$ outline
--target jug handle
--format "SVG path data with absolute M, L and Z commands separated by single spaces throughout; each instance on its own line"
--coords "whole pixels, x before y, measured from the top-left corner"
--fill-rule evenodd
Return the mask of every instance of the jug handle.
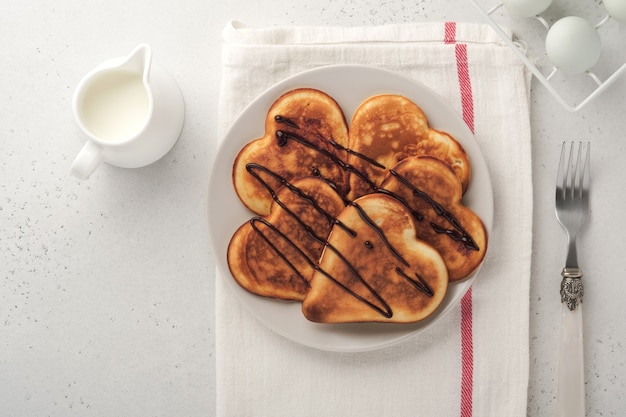
M 103 161 L 102 156 L 102 148 L 93 142 L 88 140 L 76 157 L 71 168 L 71 175 L 80 179 L 87 179 Z

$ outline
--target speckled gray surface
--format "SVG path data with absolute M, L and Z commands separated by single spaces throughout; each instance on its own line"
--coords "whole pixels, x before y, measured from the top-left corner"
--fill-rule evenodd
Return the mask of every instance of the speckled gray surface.
M 227 20 L 238 19 L 252 26 L 285 25 L 357 25 L 446 20 L 481 21 L 469 1 L 333 1 L 295 2 L 283 0 L 184 1 L 180 2 L 118 1 L 47 2 L 42 0 L 27 0 L 3 5 L 0 20 L 2 66 L 0 83 L 0 416 L 213 416 L 215 392 L 213 285 L 214 269 L 206 237 L 205 201 L 208 171 L 214 150 L 220 75 L 220 33 Z M 620 80 L 603 97 L 578 114 L 567 113 L 535 82 L 532 97 L 533 159 L 535 197 L 533 274 L 531 284 L 529 417 L 554 415 L 556 351 L 560 308 L 557 291 L 565 238 L 553 217 L 553 183 L 560 143 L 564 140 L 591 139 L 594 183 L 591 220 L 581 243 L 581 262 L 587 273 L 585 308 L 586 387 L 589 416 L 626 416 L 626 326 L 622 326 L 623 263 L 625 218 L 622 213 L 626 202 L 623 190 L 626 121 L 621 114 L 626 95 L 626 80 Z M 102 61 L 126 54 L 141 41 L 152 45 L 155 61 L 175 75 L 186 100 L 186 118 L 182 136 L 169 154 L 153 165 L 132 171 L 103 165 L 87 182 L 69 177 L 69 167 L 81 145 L 70 109 L 71 93 L 82 76 Z M 606 44 L 623 45 L 626 29 L 618 27 Z

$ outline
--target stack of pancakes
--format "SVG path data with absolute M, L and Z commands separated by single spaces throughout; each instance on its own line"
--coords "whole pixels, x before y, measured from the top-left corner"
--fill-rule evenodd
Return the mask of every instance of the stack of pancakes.
M 449 134 L 430 128 L 427 117 L 416 104 L 402 96 L 387 94 L 370 97 L 357 108 L 349 126 L 340 107 L 332 97 L 319 90 L 304 88 L 289 91 L 277 99 L 267 113 L 264 137 L 249 142 L 239 153 L 233 166 L 233 184 L 240 199 L 255 215 L 235 232 L 228 247 L 228 263 L 233 277 L 244 289 L 261 296 L 302 302 L 302 312 L 309 320 L 324 323 L 362 322 L 416 322 L 432 314 L 443 301 L 449 284 L 467 278 L 483 261 L 487 245 L 486 231 L 480 219 L 460 201 L 470 181 L 470 162 L 462 146 Z

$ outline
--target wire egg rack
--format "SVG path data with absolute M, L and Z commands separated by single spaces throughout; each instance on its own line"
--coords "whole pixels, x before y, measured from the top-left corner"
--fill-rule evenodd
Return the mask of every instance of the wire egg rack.
M 626 33 L 626 17 L 609 13 L 606 7 L 591 4 L 575 5 L 565 0 L 547 0 L 549 6 L 541 12 L 528 17 L 513 14 L 505 3 L 533 3 L 533 0 L 470 0 L 481 14 L 501 38 L 521 60 L 537 79 L 564 108 L 571 112 L 577 112 L 603 93 L 626 72 L 626 51 L 623 40 Z M 546 38 L 555 23 L 567 16 L 581 16 L 598 32 L 602 41 L 600 58 L 592 67 L 579 73 L 571 73 L 558 68 L 551 60 L 546 51 Z M 608 50 L 604 40 L 622 38 L 621 47 Z M 604 0 L 606 4 L 625 1 L 623 0 Z M 626 6 L 617 6 L 623 10 L 619 12 L 625 15 Z

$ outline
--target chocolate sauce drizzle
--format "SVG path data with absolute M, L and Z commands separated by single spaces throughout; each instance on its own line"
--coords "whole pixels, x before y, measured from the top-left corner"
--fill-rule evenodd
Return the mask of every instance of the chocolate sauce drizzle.
M 277 196 L 277 190 L 261 177 L 261 172 L 272 178 L 311 205 L 332 224 L 338 226 L 354 239 L 358 234 L 321 207 L 315 199 L 280 175 L 265 166 L 255 163 L 247 163 L 246 170 L 257 179 L 270 194 L 273 200 L 303 227 L 309 237 L 335 253 L 365 287 L 377 302 L 372 302 L 357 293 L 321 268 L 316 260 L 311 259 L 288 237 L 269 221 L 257 216 L 250 219 L 251 226 L 303 281 L 307 281 L 297 269 L 261 229 L 260 223 L 275 233 L 277 237 L 283 240 L 301 256 L 313 268 L 321 273 L 354 297 L 387 318 L 393 317 L 393 311 L 378 292 L 372 288 L 340 251 L 328 242 L 327 238 L 319 236 Z M 356 175 L 370 186 L 373 191 L 391 196 L 408 208 L 416 220 L 423 221 L 424 216 L 412 208 L 405 199 L 395 193 L 377 186 L 363 173 L 328 150 L 321 147 L 296 133 L 283 130 L 276 130 L 275 135 L 278 147 L 284 147 L 290 139 L 324 155 L 343 170 Z M 454 240 L 463 243 L 469 250 L 479 250 L 478 246 L 456 218 L 428 195 L 395 171 L 390 169 L 391 174 L 412 191 L 414 196 L 421 198 L 431 206 L 436 214 L 452 225 L 453 229 L 447 229 L 431 221 L 430 225 L 438 233 L 442 233 Z M 333 181 L 323 176 L 318 168 L 314 167 L 311 171 L 313 175 L 325 181 L 342 199 L 345 205 L 354 207 L 363 221 L 374 230 L 396 259 L 404 266 L 410 267 L 410 265 L 391 244 L 384 233 L 356 202 L 350 201 Z M 415 279 L 409 275 L 398 265 L 395 271 L 421 292 L 430 297 L 434 296 L 434 291 L 420 275 L 415 272 Z M 318 134 L 319 138 L 331 144 L 334 148 L 356 156 L 379 168 L 385 168 L 382 164 L 362 154 L 344 147 L 333 140 L 328 140 Z M 298 124 L 286 117 L 277 114 L 273 120 L 292 129 L 299 129 Z M 364 244 L 369 249 L 373 249 L 373 243 L 367 239 Z
M 297 252 L 302 258 L 306 260 L 309 265 L 314 266 L 312 261 L 308 257 L 300 248 L 281 231 L 268 221 L 258 216 L 250 218 L 249 222 L 251 226 L 261 237 L 278 255 L 299 277 L 306 285 L 308 288 L 310 285 L 306 278 L 302 275 L 300 270 L 294 266 L 286 256 L 279 249 L 272 240 L 261 231 L 257 223 L 263 224 L 275 233 Z
M 385 301 L 358 272 L 339 250 L 329 243 L 327 239 L 319 236 L 292 211 L 278 197 L 276 191 L 259 176 L 255 169 L 263 171 L 278 179 L 282 185 L 310 204 L 320 213 L 329 219 L 332 223 L 340 226 L 353 238 L 357 236 L 356 232 L 349 228 L 338 219 L 320 207 L 316 200 L 306 194 L 303 190 L 292 184 L 282 177 L 267 168 L 260 165 L 251 163 L 246 166 L 247 170 L 260 181 L 279 205 L 304 228 L 308 236 L 318 243 L 322 244 L 329 250 L 333 251 L 367 289 L 379 304 L 371 302 L 348 287 L 320 267 L 318 263 L 312 260 L 288 237 L 268 221 L 258 216 L 251 218 L 250 223 L 253 228 L 269 245 L 298 275 L 302 279 L 306 280 L 274 243 L 255 225 L 260 221 L 273 231 L 292 248 L 313 268 L 318 271 L 338 285 L 354 297 L 387 318 L 392 317 L 393 313 L 391 308 Z M 376 225 L 370 219 L 371 225 Z M 398 253 L 394 249 L 394 254 Z M 355 207 L 358 205 L 352 203 Z
M 390 173 L 404 185 L 413 191 L 413 195 L 422 199 L 432 207 L 436 214 L 444 219 L 454 227 L 454 230 L 445 229 L 433 222 L 430 223 L 432 228 L 438 233 L 443 233 L 452 239 L 460 242 L 468 249 L 478 251 L 479 247 L 471 236 L 463 227 L 455 216 L 434 200 L 426 193 L 414 185 L 404 177 L 391 168 Z
M 409 264 L 390 243 L 383 231 L 365 212 L 357 203 L 351 201 L 351 204 L 357 211 L 363 221 L 378 234 L 381 239 L 389 249 L 396 258 L 403 264 L 408 267 L 410 266 Z
M 344 256 L 333 246 L 325 240 L 326 247 L 331 250 L 339 257 L 367 288 L 380 304 L 380 306 L 366 299 L 342 283 L 320 267 L 318 263 L 312 260 L 290 239 L 275 226 L 263 218 L 256 216 L 249 221 L 253 228 L 263 239 L 287 264 L 305 283 L 308 287 L 308 281 L 303 277 L 301 273 L 266 235 L 260 229 L 256 223 L 260 222 L 269 228 L 275 233 L 291 247 L 298 252 L 301 257 L 314 269 L 318 271 L 354 297 L 387 318 L 393 317 L 393 313 L 391 308 L 384 300 L 360 275 Z M 313 233 L 311 237 L 317 240 Z
M 423 292 L 430 297 L 434 296 L 434 292 L 428 284 L 419 274 L 415 273 L 416 279 L 414 279 L 408 275 L 400 268 L 396 266 L 396 272 L 412 284 L 419 290 Z
M 295 133 L 282 130 L 276 130 L 275 135 L 278 146 L 281 147 L 285 146 L 289 140 L 293 140 L 318 152 L 324 155 L 346 172 L 348 172 L 358 176 L 362 180 L 368 184 L 373 190 L 377 190 L 378 187 L 362 172 L 355 168 L 353 165 L 349 164 L 331 152 L 318 146 L 299 135 Z
M 280 115 L 276 115 L 274 119 L 277 123 L 281 123 L 293 128 L 298 129 L 299 129 L 299 126 L 292 120 L 284 117 Z
M 263 179 L 259 173 L 261 171 L 272 177 L 280 182 L 282 186 L 286 187 L 292 192 L 310 204 L 331 223 L 339 226 L 351 236 L 356 238 L 356 232 L 349 228 L 339 220 L 321 207 L 315 199 L 307 194 L 302 190 L 292 184 L 283 177 L 266 167 L 255 163 L 247 163 L 246 170 L 259 181 L 270 194 L 273 200 L 292 216 L 309 233 L 314 235 L 312 229 L 307 225 L 280 200 L 277 195 L 276 190 Z M 321 238 L 316 236 L 316 240 L 321 241 Z
M 453 229 L 447 229 L 433 222 L 429 223 L 436 232 L 445 234 L 452 239 L 461 243 L 469 250 L 478 251 L 479 247 L 471 236 L 462 226 L 453 214 L 446 210 L 426 193 L 419 189 L 402 176 L 392 169 L 390 173 L 396 177 L 401 183 L 411 189 L 414 196 L 421 198 L 432 207 L 436 214 L 452 225 Z M 275 134 L 280 147 L 287 145 L 287 141 L 291 139 L 323 154 L 345 171 L 353 173 L 363 180 L 372 188 L 374 192 L 384 193 L 391 196 L 399 201 L 409 209 L 416 220 L 420 221 L 424 221 L 424 216 L 415 210 L 400 196 L 388 190 L 379 187 L 375 184 L 362 172 L 358 170 L 352 165 L 347 163 L 328 151 L 307 140 L 298 134 L 281 130 L 277 130 Z M 385 168 L 383 165 L 365 155 L 341 146 L 331 139 L 326 141 L 331 143 L 335 148 L 343 150 L 364 160 L 380 168 Z M 298 125 L 290 119 L 277 114 L 274 119 L 278 122 L 293 128 L 298 129 Z M 314 170 L 320 177 L 319 170 Z M 338 191 L 336 184 L 333 188 Z M 324 139 L 321 135 L 317 135 L 322 139 Z

